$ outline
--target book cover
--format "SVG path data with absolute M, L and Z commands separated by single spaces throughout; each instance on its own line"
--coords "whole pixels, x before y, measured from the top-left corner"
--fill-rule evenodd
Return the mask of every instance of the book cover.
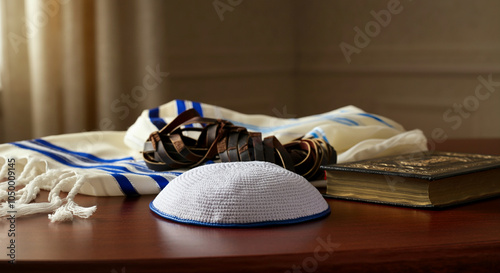
M 425 152 L 386 157 L 349 163 L 322 166 L 327 172 L 327 190 L 325 196 L 339 198 L 414 207 L 445 207 L 500 195 L 500 156 L 445 152 Z

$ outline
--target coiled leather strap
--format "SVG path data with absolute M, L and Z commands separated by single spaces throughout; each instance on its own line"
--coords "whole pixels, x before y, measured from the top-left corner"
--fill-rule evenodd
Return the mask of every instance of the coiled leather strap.
M 320 165 L 336 164 L 336 153 L 333 147 L 321 139 L 309 139 L 299 138 L 283 146 L 276 137 L 270 136 L 263 139 L 260 132 L 249 132 L 246 128 L 234 125 L 228 121 L 219 119 L 203 118 L 192 108 L 182 113 L 175 119 L 160 130 L 152 133 L 144 145 L 143 156 L 147 166 L 151 169 L 157 171 L 165 171 L 182 168 L 194 167 L 207 161 L 219 159 L 223 162 L 250 161 L 254 160 L 271 162 L 302 175 L 309 180 L 323 179 L 325 173 L 319 169 Z M 197 127 L 185 125 L 200 124 Z M 192 134 L 198 134 L 197 138 L 193 138 Z

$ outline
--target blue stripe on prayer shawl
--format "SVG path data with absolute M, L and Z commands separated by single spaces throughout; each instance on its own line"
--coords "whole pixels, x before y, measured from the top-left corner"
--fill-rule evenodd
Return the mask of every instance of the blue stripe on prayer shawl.
M 270 126 L 268 127 L 250 124 L 246 124 L 242 122 L 235 121 L 226 119 L 231 122 L 235 125 L 244 127 L 251 131 L 255 131 L 263 133 L 271 133 L 278 130 L 282 130 L 295 127 L 304 125 L 309 123 L 318 121 L 327 120 L 350 126 L 360 126 L 360 124 L 353 119 L 349 119 L 345 117 L 338 117 L 330 115 L 318 115 L 313 119 L 309 119 L 311 120 L 276 126 Z M 374 115 L 366 113 L 356 113 L 356 114 L 374 119 L 391 128 L 395 127 L 384 121 L 380 118 Z
M 35 139 L 28 142 L 34 145 L 55 151 L 64 153 L 68 156 L 80 161 L 87 163 L 93 164 L 110 163 L 116 163 L 114 162 L 133 160 L 133 158 L 129 157 L 121 159 L 114 159 L 108 160 L 100 158 L 91 154 L 83 153 L 69 150 L 46 141 L 41 139 Z M 76 162 L 70 159 L 65 156 L 60 156 L 65 158 L 71 162 Z
M 321 131 L 317 129 L 315 129 L 307 133 L 307 135 L 310 135 L 314 137 L 315 138 L 320 139 L 320 138 L 324 140 L 327 143 L 329 143 L 328 139 L 326 137 L 322 131 L 321 129 Z
M 327 143 L 329 143 L 328 139 L 327 139 L 324 131 L 320 128 L 316 128 L 312 131 L 314 131 L 320 134 L 322 139 Z
M 127 196 L 135 196 L 139 195 L 139 194 L 136 190 L 131 183 L 128 178 L 123 175 L 119 174 L 111 174 L 115 179 L 118 183 L 123 193 Z
M 320 138 L 316 132 L 312 131 L 307 134 L 309 134 L 315 138 Z
M 335 115 L 327 115 L 319 114 L 321 115 L 316 115 L 317 119 L 312 119 L 308 121 L 294 123 L 277 126 L 272 126 L 268 127 L 250 124 L 245 123 L 227 119 L 225 119 L 231 122 L 235 125 L 244 127 L 251 131 L 255 131 L 265 133 L 271 133 L 277 130 L 281 130 L 303 125 L 312 122 L 324 120 L 328 120 L 345 125 L 352 126 L 361 126 L 358 122 L 352 119 L 344 117 L 340 117 Z M 384 121 L 380 118 L 372 114 L 366 113 L 352 113 L 356 114 L 374 119 L 391 128 L 395 127 Z M 176 100 L 178 115 L 186 110 L 186 100 Z M 201 103 L 197 102 L 192 102 L 194 110 L 197 110 L 201 117 L 203 116 L 203 112 Z M 192 127 L 192 125 L 188 125 L 185 127 Z
M 150 118 L 155 118 L 159 117 L 159 107 L 155 107 L 157 108 L 150 109 L 148 114 Z
M 167 179 L 159 175 L 153 175 L 143 174 L 131 171 L 125 167 L 121 166 L 109 165 L 103 165 L 97 162 L 94 164 L 99 164 L 94 166 L 87 166 L 79 164 L 64 156 L 53 153 L 25 145 L 18 142 L 10 143 L 21 148 L 38 152 L 58 162 L 71 167 L 86 169 L 98 169 L 110 173 L 115 179 L 118 183 L 120 187 L 126 195 L 138 195 L 137 191 L 133 187 L 128 179 L 124 176 L 119 174 L 127 173 L 151 177 L 153 179 L 162 190 L 169 182 Z M 80 160 L 87 163 L 93 163 L 88 160 Z M 30 141 L 33 145 L 38 143 Z M 151 173 L 155 171 L 147 169 Z M 173 174 L 177 174 L 178 173 L 170 172 Z M 58 146 L 51 144 L 56 147 Z M 132 186 L 133 192 L 131 189 Z
M 354 120 L 343 117 L 337 117 L 336 116 L 335 121 L 337 121 L 341 123 L 346 122 L 343 124 L 349 125 L 360 126 L 358 125 L 360 124 L 355 121 Z
M 248 129 L 248 130 L 255 131 L 263 133 L 271 133 L 278 130 L 281 130 L 290 128 L 304 125 L 313 122 L 324 120 L 328 120 L 336 122 L 342 124 L 351 126 L 357 124 L 356 122 L 351 120 L 351 122 L 349 123 L 343 120 L 337 120 L 333 118 L 323 117 L 318 117 L 318 119 L 312 119 L 307 121 L 299 122 L 277 126 L 266 127 L 262 126 L 247 124 L 240 122 L 231 120 L 227 120 L 229 121 L 235 125 L 244 127 Z
M 164 120 L 163 119 L 159 117 L 159 107 L 148 110 L 150 111 L 149 112 L 149 116 L 150 120 L 159 130 L 163 128 L 166 124 Z
M 133 157 L 128 157 L 116 159 L 103 159 L 91 154 L 87 153 L 72 151 L 59 146 L 57 146 L 47 141 L 40 139 L 35 139 L 31 141 L 29 141 L 35 144 L 39 144 L 48 148 L 50 148 L 54 150 L 62 152 L 78 157 L 83 161 L 89 162 L 87 161 L 90 160 L 95 162 L 106 163 L 112 163 L 122 161 L 133 160 Z M 87 159 L 89 160 L 84 160 L 83 158 Z
M 168 124 L 161 118 L 150 118 L 151 123 L 159 130 L 160 130 Z
M 74 152 L 55 145 L 48 142 L 44 140 L 38 139 L 33 140 L 28 142 L 36 145 L 47 148 L 57 151 L 61 151 L 67 153 L 69 157 L 71 155 L 76 159 L 88 163 L 100 163 L 106 160 L 104 160 L 90 154 Z M 120 162 L 134 167 L 136 169 L 141 172 L 150 173 L 157 173 L 149 168 L 147 168 L 145 164 L 143 165 L 132 162 Z M 123 172 L 127 172 L 142 175 L 144 174 L 136 172 L 131 171 L 124 167 L 116 166 L 109 166 L 112 167 L 116 167 Z M 108 160 L 112 163 L 118 161 L 126 161 L 133 160 L 132 156 L 123 159 L 117 160 Z M 179 172 L 168 172 L 168 174 L 178 175 L 182 174 Z M 159 176 L 161 178 L 156 182 L 164 183 L 163 177 Z M 100 160 L 97 160 L 91 158 L 96 158 Z M 66 160 L 71 161 L 70 158 Z M 103 165 L 99 165 L 98 167 Z M 82 156 L 87 155 L 89 156 Z
M 360 126 L 358 125 L 360 124 L 355 121 L 354 120 L 343 117 L 334 117 L 336 116 L 331 117 L 327 116 L 326 119 L 340 123 L 345 125 L 352 126 Z
M 160 175 L 149 174 L 152 173 L 156 173 L 156 172 L 148 168 L 147 168 L 145 164 L 143 165 L 137 163 L 129 162 L 122 162 L 133 167 L 140 172 L 135 172 L 131 171 L 124 167 L 120 167 L 119 169 L 115 168 L 104 167 L 96 166 L 96 168 L 106 171 L 113 174 L 120 173 L 129 173 L 143 176 L 146 175 L 152 178 L 156 182 L 160 189 L 163 189 L 169 182 L 166 178 Z M 164 172 L 164 174 L 178 175 L 183 174 L 180 172 Z M 147 174 L 139 173 L 141 172 L 145 172 Z M 116 166 L 112 166 L 110 167 L 114 167 Z M 119 182 L 118 179 L 117 182 Z
M 160 188 L 161 191 L 169 182 L 167 179 L 162 176 L 158 175 L 150 175 L 150 177 L 154 179 Z
M 203 111 L 200 103 L 198 102 L 192 102 L 193 106 L 194 109 L 198 112 L 201 117 L 203 117 Z
M 79 164 L 73 161 L 68 157 L 57 154 L 25 145 L 18 142 L 10 143 L 21 148 L 38 152 L 58 162 L 68 166 L 77 168 L 86 169 L 93 169 L 91 168 L 105 170 L 109 172 L 117 172 L 124 173 L 122 172 L 134 173 L 123 166 L 111 165 L 106 165 L 98 163 L 95 163 L 95 165 L 88 166 Z
M 12 143 L 12 144 L 25 149 L 36 151 L 45 155 L 60 163 L 64 164 L 71 167 L 86 169 L 90 169 L 93 168 L 103 170 L 109 172 L 115 179 L 119 185 L 125 195 L 130 196 L 128 195 L 134 196 L 138 195 L 138 193 L 128 179 L 124 176 L 118 173 L 120 171 L 113 170 L 109 170 L 106 168 L 110 166 L 103 165 L 98 167 L 96 166 L 87 166 L 77 165 L 73 163 L 68 159 L 62 156 L 55 154 L 42 150 L 31 147 L 18 143 Z M 118 166 L 111 166 L 114 167 Z M 125 169 L 127 168 L 122 168 Z
M 367 113 L 358 113 L 358 115 L 359 115 L 371 118 L 376 120 L 390 127 L 390 128 L 394 128 L 394 127 L 380 118 L 374 115 Z
M 186 106 L 184 100 L 176 100 L 177 109 L 177 113 L 178 115 L 185 111 L 186 110 Z
M 130 172 L 126 167 L 111 165 L 106 165 L 100 164 L 93 166 L 87 166 L 75 163 L 70 159 L 64 156 L 53 153 L 40 149 L 39 149 L 22 144 L 18 142 L 10 143 L 16 146 L 21 148 L 38 152 L 58 162 L 68 166 L 77 168 L 86 169 L 93 169 L 91 168 L 105 170 L 109 172 L 115 172 L 113 171 L 122 172 Z

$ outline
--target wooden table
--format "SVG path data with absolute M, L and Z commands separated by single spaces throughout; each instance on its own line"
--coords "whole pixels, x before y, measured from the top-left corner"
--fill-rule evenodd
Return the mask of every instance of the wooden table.
M 1 251 L 0 272 L 105 272 L 109 273 L 154 272 L 409 272 L 500 272 L 500 198 L 492 199 L 440 211 L 434 211 L 329 199 L 328 202 L 332 209 L 331 215 L 321 220 L 286 226 L 244 229 L 228 228 L 212 228 L 180 224 L 163 219 L 150 212 L 148 204 L 155 196 L 145 196 L 138 198 L 109 197 L 104 198 L 80 196 L 75 201 L 86 206 L 97 204 L 98 211 L 89 220 L 77 219 L 72 222 L 51 224 L 45 215 L 17 219 L 16 255 L 17 263 L 13 265 L 6 263 L 8 222 L 0 221 L 0 241 Z M 500 139 L 490 140 L 450 140 L 437 147 L 442 150 L 500 154 Z M 46 193 L 39 196 L 46 199 Z

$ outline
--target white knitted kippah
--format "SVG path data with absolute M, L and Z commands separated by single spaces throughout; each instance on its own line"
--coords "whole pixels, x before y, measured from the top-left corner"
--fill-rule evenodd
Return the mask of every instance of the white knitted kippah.
M 162 217 L 172 220 L 185 223 L 212 226 L 245 227 L 297 223 L 322 217 L 330 214 L 330 208 L 320 193 L 303 177 L 269 162 L 249 161 L 245 162 L 216 163 L 197 167 L 186 172 L 172 180 L 158 195 L 150 204 L 150 209 Z

